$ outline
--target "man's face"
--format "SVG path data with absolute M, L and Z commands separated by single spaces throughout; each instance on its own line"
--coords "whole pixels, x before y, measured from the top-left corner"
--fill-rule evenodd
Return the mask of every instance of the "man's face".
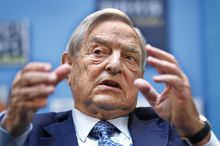
M 143 76 L 143 72 L 141 68 L 141 51 L 140 42 L 134 30 L 124 23 L 119 21 L 106 21 L 99 23 L 92 28 L 84 41 L 81 49 L 72 63 L 72 71 L 69 79 L 73 92 L 75 100 L 75 107 L 88 115 L 102 119 L 110 119 L 125 115 L 132 111 L 136 107 L 137 89 L 133 83 L 135 79 Z

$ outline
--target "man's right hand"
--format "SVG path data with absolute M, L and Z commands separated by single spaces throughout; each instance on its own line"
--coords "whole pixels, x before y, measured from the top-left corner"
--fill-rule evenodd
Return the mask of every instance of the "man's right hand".
M 47 63 L 38 63 L 34 62 L 36 63 L 31 63 L 27 65 L 19 72 L 17 74 L 14 80 L 11 91 L 7 108 L 7 111 L 1 123 L 1 126 L 8 131 L 11 135 L 15 137 L 23 133 L 26 129 L 32 120 L 34 113 L 40 108 L 44 107 L 47 103 L 47 97 L 54 92 L 56 84 L 63 80 L 70 72 L 70 66 L 65 64 L 58 67 L 55 71 L 51 72 L 51 65 Z

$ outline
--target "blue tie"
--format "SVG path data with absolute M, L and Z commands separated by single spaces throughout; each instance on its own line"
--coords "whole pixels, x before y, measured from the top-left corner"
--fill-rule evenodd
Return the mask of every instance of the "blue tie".
M 93 128 L 90 133 L 90 136 L 96 139 L 98 139 L 98 146 L 122 146 L 122 145 L 115 142 L 110 139 L 110 138 L 113 134 L 115 132 L 119 130 L 113 125 L 107 121 L 99 121 Z

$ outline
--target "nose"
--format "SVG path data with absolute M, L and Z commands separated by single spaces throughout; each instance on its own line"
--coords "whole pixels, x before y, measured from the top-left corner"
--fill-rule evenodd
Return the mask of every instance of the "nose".
M 109 56 L 107 66 L 106 64 L 105 70 L 110 73 L 110 74 L 115 75 L 119 73 L 121 73 L 122 69 L 121 64 L 121 59 L 120 61 L 121 56 L 120 51 L 116 51 L 114 52 Z

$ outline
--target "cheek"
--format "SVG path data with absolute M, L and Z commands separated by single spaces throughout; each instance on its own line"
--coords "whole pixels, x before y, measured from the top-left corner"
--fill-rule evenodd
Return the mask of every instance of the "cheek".
M 129 83 L 130 84 L 134 85 L 133 84 L 134 80 L 138 78 L 142 78 L 143 77 L 143 73 L 141 69 L 137 64 L 137 66 L 133 66 L 129 64 L 125 63 L 124 63 L 122 67 L 124 72 L 124 75 L 126 79 Z
M 104 68 L 105 70 L 104 64 L 105 63 L 103 63 L 105 59 L 103 58 L 96 59 L 92 57 L 90 57 L 86 59 L 84 65 L 85 70 L 84 70 L 88 79 L 94 81 L 102 72 Z
M 133 70 L 126 66 L 123 66 L 124 71 L 124 75 L 126 83 L 126 91 L 127 97 L 131 98 L 135 98 L 135 96 L 137 96 L 138 89 L 134 86 L 134 81 L 135 79 L 143 77 L 143 74 L 141 69 L 139 68 L 133 69 Z
M 89 95 L 90 95 L 93 88 L 93 83 L 89 78 L 89 77 L 86 72 L 82 70 L 78 70 L 78 71 L 70 75 L 72 76 L 71 83 L 71 87 L 73 95 L 75 99 L 75 104 L 76 106 L 80 106 L 83 103 L 88 100 Z
M 138 78 L 144 77 L 143 76 L 143 72 L 141 68 L 138 64 L 134 63 L 130 63 L 126 61 L 123 61 L 122 65 L 125 75 L 127 78 L 132 80 L 133 81 Z
M 82 91 L 83 89 L 84 86 L 85 88 L 86 83 L 88 80 L 88 75 L 87 77 L 88 71 L 86 70 L 88 70 L 86 65 L 81 61 L 77 61 L 79 62 L 75 62 L 73 65 L 72 72 L 71 72 L 69 81 L 71 85 L 73 91 L 75 92 Z
M 140 69 L 140 66 L 136 63 L 132 62 L 134 63 L 130 63 L 126 61 L 123 61 L 124 66 L 126 66 L 126 68 L 135 73 L 136 71 L 137 73 Z
M 97 76 L 103 71 L 104 67 L 104 61 L 106 60 L 106 56 L 100 57 L 96 57 L 92 54 L 88 55 L 84 55 L 80 61 L 78 63 L 78 67 L 75 69 L 80 71 L 78 71 L 79 76 L 85 80 L 88 81 L 92 80 L 94 83 L 94 78 L 95 80 Z
M 108 56 L 109 55 L 105 55 L 98 57 L 94 56 L 96 55 L 91 54 L 87 56 L 85 60 L 87 62 L 90 64 L 95 64 L 93 65 L 101 64 Z

